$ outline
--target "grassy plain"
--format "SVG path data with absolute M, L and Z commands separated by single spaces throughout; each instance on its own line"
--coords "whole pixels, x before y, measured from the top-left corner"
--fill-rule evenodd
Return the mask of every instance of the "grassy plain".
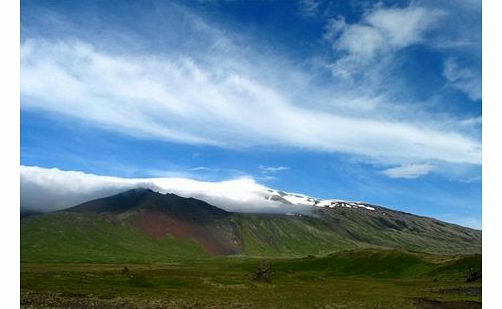
M 264 258 L 241 257 L 219 257 L 175 258 L 166 259 L 161 263 L 60 263 L 21 262 L 21 307 L 26 308 L 481 308 L 481 280 L 468 283 L 464 280 L 469 273 L 481 269 L 481 255 L 459 256 L 446 256 L 415 253 L 393 250 L 364 249 L 338 252 L 330 255 L 298 258 L 274 258 L 268 259 L 272 266 L 272 282 L 253 281 L 252 276 Z

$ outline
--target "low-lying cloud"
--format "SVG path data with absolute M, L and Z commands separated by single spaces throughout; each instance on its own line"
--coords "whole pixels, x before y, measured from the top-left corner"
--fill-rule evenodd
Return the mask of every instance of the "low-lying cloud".
M 21 205 L 22 209 L 49 211 L 64 209 L 90 200 L 104 197 L 139 187 L 148 188 L 161 193 L 173 193 L 180 196 L 197 198 L 229 211 L 246 212 L 256 211 L 261 212 L 288 212 L 302 210 L 300 206 L 287 205 L 267 199 L 268 193 L 268 188 L 255 182 L 252 178 L 240 178 L 217 182 L 209 182 L 199 181 L 183 178 L 126 178 L 102 176 L 76 171 L 65 171 L 55 168 L 44 168 L 33 166 L 21 166 Z

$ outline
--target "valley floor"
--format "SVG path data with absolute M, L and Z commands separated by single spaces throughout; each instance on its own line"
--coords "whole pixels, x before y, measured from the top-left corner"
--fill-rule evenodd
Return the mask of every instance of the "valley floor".
M 160 264 L 119 264 L 21 263 L 21 308 L 28 308 L 335 308 L 481 308 L 481 280 L 466 282 L 466 275 L 476 269 L 481 270 L 481 256 L 452 257 L 425 255 L 388 251 L 364 250 L 339 253 L 324 257 L 310 257 L 291 259 L 270 259 L 271 271 L 271 282 L 258 281 L 253 278 L 264 259 L 237 257 L 177 260 Z

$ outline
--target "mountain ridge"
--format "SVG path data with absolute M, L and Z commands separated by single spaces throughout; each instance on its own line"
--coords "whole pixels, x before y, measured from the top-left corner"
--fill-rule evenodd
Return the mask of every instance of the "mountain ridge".
M 201 200 L 156 192 L 150 189 L 138 188 L 100 199 L 92 200 L 64 210 L 25 218 L 21 220 L 22 256 L 30 260 L 40 255 L 40 248 L 61 248 L 76 246 L 90 252 L 89 259 L 99 259 L 100 254 L 95 252 L 96 247 L 105 249 L 120 244 L 136 251 L 131 239 L 143 238 L 149 247 L 145 252 L 151 252 L 152 257 L 162 259 L 171 254 L 182 254 L 187 247 L 190 254 L 195 251 L 202 255 L 291 256 L 320 255 L 341 250 L 363 248 L 381 248 L 444 254 L 468 254 L 481 252 L 481 232 L 435 219 L 392 210 L 377 205 L 361 204 L 366 207 L 311 207 L 310 211 L 286 214 L 262 213 L 239 213 L 226 211 Z M 107 230 L 104 234 L 94 235 L 99 230 Z M 72 234 L 70 239 L 63 234 Z M 141 256 L 139 251 L 133 256 Z M 164 242 L 170 243 L 162 248 Z

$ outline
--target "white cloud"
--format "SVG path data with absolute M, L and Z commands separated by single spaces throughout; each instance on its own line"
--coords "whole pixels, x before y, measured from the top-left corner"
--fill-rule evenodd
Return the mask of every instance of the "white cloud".
M 366 10 L 361 19 L 357 23 L 347 24 L 342 16 L 328 20 L 323 38 L 332 43 L 335 59 L 331 64 L 326 66 L 334 76 L 349 82 L 356 80 L 360 83 L 362 78 L 365 84 L 375 83 L 374 87 L 378 86 L 380 81 L 388 81 L 386 73 L 391 71 L 394 67 L 399 68 L 400 59 L 395 54 L 401 50 L 412 45 L 421 44 L 448 56 L 443 68 L 443 75 L 448 81 L 447 85 L 464 93 L 472 100 L 476 101 L 481 99 L 481 74 L 479 69 L 481 65 L 481 1 L 459 1 L 456 7 L 452 8 L 451 3 L 446 1 L 414 1 L 406 8 L 392 8 L 384 7 L 380 4 Z M 468 60 L 461 64 L 451 55 L 460 56 Z
M 344 17 L 342 16 L 337 16 L 336 18 L 332 18 L 328 19 L 327 23 L 324 30 L 325 30 L 324 35 L 323 34 L 324 39 L 330 41 L 334 41 L 340 33 L 342 33 L 347 27 L 347 25 Z
M 260 169 L 262 173 L 275 173 L 287 170 L 289 170 L 289 167 L 280 166 L 274 167 L 270 166 L 266 166 L 260 165 L 259 168 Z
M 298 0 L 298 4 L 300 8 L 300 12 L 303 16 L 307 16 L 308 17 L 316 15 L 318 12 L 319 6 L 319 2 L 316 0 Z
M 482 117 L 480 116 L 478 117 L 472 117 L 462 120 L 459 122 L 461 125 L 468 126 L 478 126 L 482 125 Z
M 433 165 L 426 163 L 422 164 L 407 164 L 395 167 L 389 168 L 385 170 L 381 171 L 381 173 L 389 177 L 394 178 L 402 178 L 411 179 L 420 177 L 426 175 L 434 169 Z
M 279 177 L 268 175 L 269 174 L 257 177 L 258 180 L 265 182 L 269 182 L 276 181 L 278 178 Z
M 44 168 L 33 166 L 21 166 L 21 204 L 23 208 L 35 210 L 57 210 L 67 208 L 86 201 L 115 194 L 138 187 L 149 188 L 160 193 L 172 193 L 185 197 L 193 197 L 230 211 L 255 211 L 278 212 L 291 211 L 291 207 L 275 201 L 267 200 L 268 188 L 255 182 L 252 178 L 246 177 L 217 182 L 210 182 L 200 181 L 184 178 L 123 178 L 97 175 L 75 171 L 63 171 L 56 168 Z M 298 211 L 303 208 L 294 208 Z
M 211 171 L 214 169 L 207 167 L 203 166 L 199 166 L 199 167 L 190 168 L 190 170 L 195 171 Z
M 383 33 L 388 40 L 387 43 L 396 48 L 402 48 L 421 41 L 425 32 L 433 25 L 442 14 L 440 11 L 429 11 L 422 7 L 411 6 L 401 9 L 377 9 L 366 17 L 366 22 Z
M 279 85 L 265 70 L 234 59 L 212 58 L 201 63 L 188 56 L 182 57 L 137 55 L 118 55 L 98 50 L 92 45 L 79 41 L 52 41 L 39 39 L 23 41 L 21 48 L 21 105 L 23 109 L 40 110 L 78 119 L 100 127 L 139 137 L 194 144 L 206 144 L 232 148 L 272 145 L 322 151 L 347 153 L 382 161 L 398 163 L 420 160 L 439 160 L 450 162 L 479 164 L 481 160 L 480 143 L 473 138 L 415 120 L 411 122 L 387 120 L 378 115 L 374 118 L 352 116 L 316 109 L 312 102 L 297 102 L 291 95 L 291 89 L 300 88 L 294 83 Z M 307 87 L 297 97 L 327 102 L 337 98 L 337 93 L 323 94 L 314 88 Z M 348 94 L 339 94 L 344 100 Z
M 472 100 L 476 101 L 481 99 L 482 90 L 481 87 L 481 75 L 477 72 L 472 69 L 465 67 L 459 66 L 458 61 L 452 58 L 448 58 L 444 64 L 443 71 L 443 75 L 447 80 L 450 86 L 463 92 Z
M 385 39 L 386 39 L 382 32 L 375 28 L 370 26 L 356 24 L 350 26 L 345 30 L 340 38 L 335 45 L 337 50 L 345 51 L 353 55 L 357 55 L 366 58 L 371 58 L 379 51 L 386 47 L 388 43 Z
M 427 31 L 433 27 L 443 13 L 438 10 L 430 10 L 417 6 L 410 6 L 405 8 L 379 8 L 373 9 L 366 13 L 359 23 L 347 24 L 342 17 L 329 20 L 326 27 L 324 38 L 332 42 L 333 49 L 337 52 L 338 60 L 332 65 L 333 73 L 343 78 L 347 78 L 374 63 L 379 62 L 384 58 L 403 48 L 422 42 Z

